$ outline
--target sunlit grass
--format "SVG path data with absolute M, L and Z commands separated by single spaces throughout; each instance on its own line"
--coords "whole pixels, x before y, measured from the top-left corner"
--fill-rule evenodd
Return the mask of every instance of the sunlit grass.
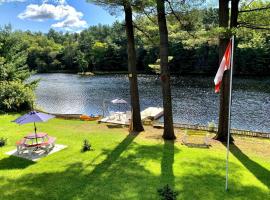
M 249 144 L 256 145 L 260 148 L 269 147 L 269 141 L 257 140 L 253 139 L 251 144 L 248 140 L 236 139 L 237 146 L 231 146 L 230 163 L 230 173 L 229 192 L 224 192 L 225 180 L 225 146 L 213 140 L 211 148 L 190 148 L 181 144 L 179 140 L 174 143 L 164 141 L 155 137 L 161 135 L 162 130 L 147 128 L 146 132 L 136 136 L 128 135 L 127 129 L 117 128 L 109 128 L 105 125 L 101 125 L 94 122 L 88 122 L 54 119 L 46 123 L 38 123 L 38 130 L 46 132 L 50 135 L 57 137 L 57 144 L 66 144 L 68 148 L 44 158 L 35 163 L 7 155 L 4 153 L 15 148 L 15 142 L 34 129 L 32 124 L 20 126 L 9 122 L 17 117 L 16 115 L 0 115 L 0 137 L 8 137 L 8 145 L 0 149 L 0 200 L 35 199 L 44 200 L 53 199 L 70 199 L 74 200 L 85 199 L 158 199 L 157 189 L 168 184 L 180 193 L 178 199 L 270 199 L 270 158 L 269 153 L 251 151 L 252 147 L 248 148 Z M 95 150 L 84 153 L 80 152 L 84 138 L 88 139 Z M 179 139 L 181 131 L 177 131 Z

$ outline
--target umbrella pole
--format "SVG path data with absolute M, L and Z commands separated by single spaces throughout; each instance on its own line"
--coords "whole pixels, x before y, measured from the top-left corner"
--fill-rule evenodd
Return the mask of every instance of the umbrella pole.
M 37 135 L 37 130 L 35 122 L 34 123 L 34 128 L 35 132 L 36 144 L 38 144 Z

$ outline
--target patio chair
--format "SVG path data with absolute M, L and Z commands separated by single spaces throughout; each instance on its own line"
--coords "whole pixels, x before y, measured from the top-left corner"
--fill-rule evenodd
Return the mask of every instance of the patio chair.
M 115 118 L 115 112 L 109 112 L 109 116 L 108 119 L 110 120 L 114 120 Z
M 21 154 L 25 149 L 25 144 L 26 140 L 24 137 L 23 139 L 16 142 L 17 152 L 19 154 Z
M 129 122 L 131 119 L 131 111 L 126 111 L 126 117 L 125 122 L 128 123 L 129 123 Z
M 210 140 L 210 138 L 209 134 L 206 134 L 204 140 L 204 144 L 207 146 L 211 145 L 209 144 Z
M 193 135 L 197 135 L 198 134 L 194 133 L 193 134 L 188 132 L 186 129 L 182 138 L 182 143 L 186 145 L 191 143 L 188 142 L 189 137 Z M 203 141 L 202 141 L 204 146 L 209 147 L 210 145 L 210 139 L 209 134 L 206 134 L 203 139 Z
M 49 135 L 48 139 L 49 140 L 43 143 L 45 144 L 43 144 L 45 152 L 47 153 L 55 147 L 55 143 L 56 139 L 55 137 L 50 137 Z

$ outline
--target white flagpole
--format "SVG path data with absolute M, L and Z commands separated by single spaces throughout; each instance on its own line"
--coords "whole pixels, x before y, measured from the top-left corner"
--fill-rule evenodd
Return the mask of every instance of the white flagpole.
M 230 80 L 229 97 L 229 110 L 228 123 L 228 127 L 227 144 L 227 149 L 226 166 L 226 182 L 225 189 L 227 192 L 228 188 L 228 172 L 229 168 L 228 164 L 229 160 L 229 151 L 230 139 L 231 121 L 231 112 L 232 94 L 232 84 L 233 66 L 234 48 L 234 36 L 232 36 L 231 41 L 232 42 L 231 49 L 230 69 Z

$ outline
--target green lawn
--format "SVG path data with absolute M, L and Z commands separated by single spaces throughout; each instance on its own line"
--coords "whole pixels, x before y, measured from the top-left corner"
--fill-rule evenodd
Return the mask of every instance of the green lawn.
M 0 200 L 7 200 L 32 199 L 37 200 L 78 200 L 83 199 L 87 200 L 110 199 L 124 200 L 129 199 L 158 199 L 157 189 L 166 184 L 174 187 L 179 193 L 178 199 L 186 199 L 190 200 L 197 199 L 256 199 L 261 200 L 270 199 L 270 142 L 266 140 L 239 138 L 235 139 L 237 146 L 232 146 L 230 157 L 230 192 L 224 192 L 225 176 L 225 159 L 226 153 L 224 145 L 212 140 L 210 149 L 203 148 L 192 148 L 182 145 L 179 141 L 173 142 L 165 142 L 157 137 L 161 134 L 162 130 L 147 128 L 147 131 L 137 136 L 128 135 L 127 129 L 115 128 L 88 122 L 54 119 L 46 123 L 38 124 L 38 129 L 56 137 L 59 144 L 66 144 L 68 148 L 44 158 L 35 163 L 26 160 L 8 156 L 4 153 L 15 148 L 14 143 L 32 130 L 32 124 L 20 126 L 9 122 L 19 115 L 0 115 L 0 136 L 8 137 L 8 145 L 0 149 Z M 84 138 L 91 140 L 94 151 L 83 153 L 79 152 Z

